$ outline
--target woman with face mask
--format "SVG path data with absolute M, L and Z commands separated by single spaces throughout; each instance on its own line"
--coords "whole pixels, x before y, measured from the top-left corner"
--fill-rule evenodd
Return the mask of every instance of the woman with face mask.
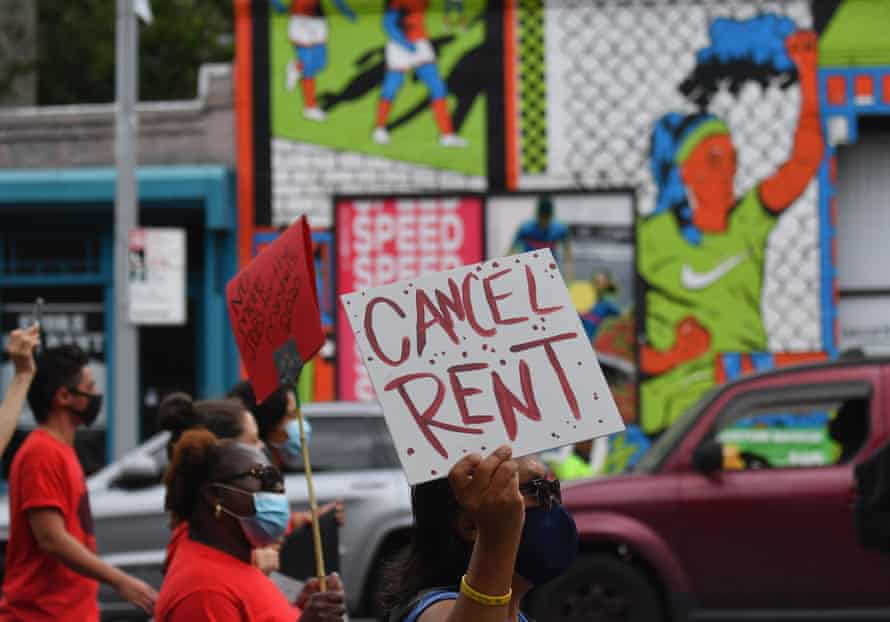
M 318 581 L 307 583 L 294 608 L 271 581 L 250 563 L 251 551 L 278 542 L 286 528 L 289 516 L 282 475 L 257 448 L 228 440 L 220 441 L 207 430 L 192 430 L 184 433 L 175 447 L 172 463 L 165 477 L 168 504 L 171 510 L 189 524 L 189 532 L 171 563 L 161 589 L 156 612 L 157 622 L 236 622 L 260 621 L 267 622 L 313 622 L 342 620 L 345 613 L 345 601 L 340 580 L 335 574 L 327 578 L 328 591 L 318 592 Z
M 282 385 L 261 404 L 257 404 L 255 395 L 250 382 L 244 381 L 235 386 L 229 393 L 229 397 L 240 400 L 244 407 L 256 416 L 260 439 L 267 448 L 269 457 L 276 466 L 284 471 L 295 471 L 302 472 L 304 468 L 299 422 L 297 412 L 299 408 L 293 388 Z M 335 511 L 338 525 L 342 527 L 345 521 L 344 505 L 342 500 L 319 507 L 319 516 Z M 293 512 L 288 532 L 304 527 L 311 522 L 311 514 L 307 512 Z M 304 419 L 305 436 L 308 445 L 311 440 L 311 427 L 308 421 Z
M 184 432 L 194 429 L 207 429 L 219 439 L 231 439 L 261 449 L 263 445 L 259 438 L 258 427 L 252 414 L 248 411 L 236 400 L 209 400 L 196 402 L 186 393 L 177 392 L 169 395 L 161 402 L 158 413 L 158 427 L 170 433 L 167 448 L 168 459 L 172 457 L 174 447 Z M 179 544 L 186 535 L 189 526 L 171 511 L 170 516 L 171 537 L 167 549 L 167 556 L 164 566 L 165 570 L 173 557 Z M 277 545 L 255 550 L 253 555 L 254 563 L 267 574 L 279 568 L 279 558 Z
M 513 460 L 511 449 L 503 445 L 487 458 L 471 453 L 452 468 L 447 478 L 416 485 L 412 491 L 414 526 L 408 555 L 388 568 L 388 586 L 382 600 L 390 622 L 525 622 L 526 618 L 519 610 L 520 601 L 530 589 L 557 577 L 569 567 L 577 555 L 578 536 L 574 521 L 562 506 L 558 481 L 549 478 L 545 467 L 533 456 Z

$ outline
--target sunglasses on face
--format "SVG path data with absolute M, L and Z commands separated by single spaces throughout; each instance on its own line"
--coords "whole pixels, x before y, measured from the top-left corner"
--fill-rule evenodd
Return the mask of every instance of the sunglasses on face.
M 221 480 L 216 483 L 228 483 L 246 477 L 252 477 L 260 482 L 262 490 L 276 490 L 284 487 L 284 480 L 280 471 L 275 467 L 268 465 L 255 465 L 250 470 L 230 476 Z
M 519 489 L 522 494 L 527 496 L 531 496 L 537 499 L 541 507 L 545 507 L 548 511 L 551 509 L 554 499 L 557 503 L 561 503 L 561 489 L 559 480 L 555 479 L 550 480 L 539 478 L 520 485 Z

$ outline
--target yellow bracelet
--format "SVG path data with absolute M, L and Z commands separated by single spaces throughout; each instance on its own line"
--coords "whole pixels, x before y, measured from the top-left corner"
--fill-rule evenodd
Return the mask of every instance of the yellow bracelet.
M 472 588 L 468 583 L 466 579 L 466 575 L 463 575 L 461 581 L 460 592 L 471 600 L 483 606 L 504 606 L 510 603 L 512 595 L 512 588 L 504 596 L 493 596 L 482 593 Z

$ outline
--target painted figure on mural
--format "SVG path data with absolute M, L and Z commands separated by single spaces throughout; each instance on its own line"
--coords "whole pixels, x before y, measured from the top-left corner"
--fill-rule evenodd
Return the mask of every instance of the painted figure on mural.
M 288 36 L 295 49 L 295 57 L 289 61 L 286 67 L 286 86 L 289 91 L 294 90 L 299 82 L 303 91 L 304 118 L 315 121 L 324 121 L 327 115 L 317 104 L 315 89 L 315 79 L 327 64 L 328 27 L 323 5 L 321 0 L 271 0 L 275 9 L 282 13 L 291 12 L 288 27 Z M 350 21 L 355 22 L 357 17 L 345 0 L 333 0 L 336 6 Z
M 387 122 L 392 105 L 405 80 L 407 73 L 411 71 L 426 85 L 430 95 L 430 104 L 440 135 L 440 144 L 445 147 L 466 147 L 466 141 L 454 132 L 451 115 L 448 110 L 448 90 L 440 75 L 436 62 L 436 55 L 426 32 L 425 21 L 429 0 L 386 0 L 383 24 L 387 39 L 385 54 L 386 71 L 384 76 L 372 139 L 379 144 L 389 144 L 390 138 L 387 128 Z
M 603 322 L 610 317 L 617 317 L 621 315 L 621 309 L 613 298 L 619 289 L 611 275 L 605 271 L 597 271 L 592 277 L 591 282 L 595 296 L 595 301 L 589 310 L 580 314 L 582 325 L 589 339 L 594 340 Z
M 766 86 L 773 78 L 790 84 L 795 76 L 801 93 L 799 114 L 790 155 L 777 170 L 738 197 L 733 192 L 738 157 L 727 123 L 708 112 L 687 115 L 671 112 L 656 122 L 651 143 L 651 164 L 658 191 L 655 211 L 638 224 L 638 270 L 646 284 L 646 342 L 640 346 L 640 370 L 650 377 L 641 384 L 642 425 L 647 433 L 657 433 L 671 423 L 723 377 L 733 377 L 738 368 L 765 369 L 775 366 L 775 356 L 768 352 L 767 336 L 760 312 L 767 240 L 781 214 L 801 196 L 818 169 L 825 148 L 819 118 L 817 86 L 817 37 L 814 32 L 797 30 L 792 20 L 770 14 L 743 21 L 717 19 L 711 29 L 712 46 L 699 52 L 696 72 L 680 89 L 702 106 L 723 80 L 734 93 L 744 81 L 755 80 Z
M 538 199 L 535 217 L 523 223 L 517 231 L 510 249 L 506 254 L 522 253 L 545 248 L 550 249 L 565 273 L 564 277 L 567 283 L 571 283 L 573 279 L 573 269 L 569 236 L 569 229 L 566 224 L 555 219 L 553 200 L 547 196 L 543 196 Z

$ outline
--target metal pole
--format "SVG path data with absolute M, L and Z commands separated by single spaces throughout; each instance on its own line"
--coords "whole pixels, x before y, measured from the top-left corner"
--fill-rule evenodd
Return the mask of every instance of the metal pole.
M 135 174 L 138 132 L 138 121 L 135 110 L 138 80 L 137 70 L 138 29 L 132 0 L 117 0 L 116 51 L 116 155 L 117 179 L 114 218 L 114 292 L 113 407 L 108 420 L 112 444 L 112 458 L 119 458 L 138 443 L 138 427 L 139 345 L 137 328 L 129 322 L 128 259 L 128 234 L 138 224 L 138 206 Z

